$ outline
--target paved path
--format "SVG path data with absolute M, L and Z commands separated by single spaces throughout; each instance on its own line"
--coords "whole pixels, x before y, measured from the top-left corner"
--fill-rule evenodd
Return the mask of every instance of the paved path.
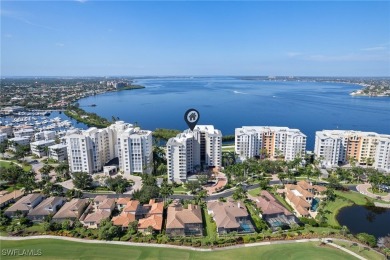
M 124 176 L 124 178 L 134 181 L 134 185 L 130 188 L 131 189 L 123 194 L 132 194 L 135 192 L 133 191 L 140 190 L 142 187 L 142 178 L 138 176 L 132 175 L 128 176 Z
M 367 259 L 345 248 L 334 243 L 328 242 L 325 243 L 327 244 L 343 251 L 354 256 L 355 257 L 362 260 L 367 260 Z M 326 241 L 325 239 L 324 241 Z
M 365 184 L 361 184 L 357 185 L 356 189 L 362 194 L 372 198 L 382 197 L 380 198 L 385 201 L 390 202 L 390 193 L 389 193 L 385 196 L 381 196 L 371 193 L 371 192 L 367 190 L 372 187 L 371 184 L 367 183 L 363 183 Z
M 186 250 L 199 251 L 207 252 L 227 250 L 231 249 L 252 247 L 282 244 L 302 243 L 311 242 L 319 242 L 322 240 L 317 238 L 313 239 L 288 240 L 276 241 L 272 241 L 253 243 L 237 245 L 219 248 L 197 248 L 186 246 L 180 246 L 163 244 L 147 243 L 136 243 L 132 242 L 112 241 L 90 240 L 75 238 L 57 236 L 45 235 L 40 236 L 16 237 L 10 237 L 0 236 L 0 240 L 9 241 L 17 241 L 39 239 L 54 239 L 91 244 L 109 244 L 129 246 L 149 247 L 164 248 L 170 248 Z M 330 238 L 325 238 L 321 241 L 324 241 L 329 245 L 339 249 L 362 260 L 368 260 L 359 255 L 343 247 L 337 245 L 331 242 L 326 241 L 332 240 L 336 240 L 352 242 L 347 240 Z

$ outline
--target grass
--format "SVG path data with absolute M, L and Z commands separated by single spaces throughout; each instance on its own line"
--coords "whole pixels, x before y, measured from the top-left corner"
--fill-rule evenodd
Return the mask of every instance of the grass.
M 183 186 L 180 186 L 173 188 L 174 193 L 179 194 L 186 194 L 189 190 L 183 187 Z
M 231 259 L 240 259 L 244 257 L 246 260 L 257 259 L 297 259 L 301 260 L 308 259 L 327 259 L 331 260 L 338 259 L 355 259 L 354 257 L 340 250 L 326 246 L 320 246 L 315 242 L 303 243 L 283 244 L 233 249 L 220 251 L 206 252 L 200 252 L 181 249 L 161 248 L 116 245 L 98 244 L 89 244 L 51 239 L 36 239 L 24 241 L 1 241 L 2 250 L 13 249 L 18 249 L 20 253 L 24 250 L 41 250 L 42 256 L 4 256 L 3 254 L 1 259 L 48 259 L 52 260 L 57 259 L 179 259 L 183 260 L 188 259 L 206 259 L 210 260 Z
M 254 189 L 248 190 L 248 193 L 252 196 L 256 197 L 257 195 L 258 197 L 261 191 L 261 188 L 259 187 Z
M 203 214 L 204 224 L 205 225 L 206 237 L 214 239 L 217 237 L 217 229 L 216 224 L 212 219 L 212 218 L 208 213 L 206 208 L 203 208 L 202 210 Z
M 340 225 L 337 220 L 336 217 L 341 208 L 349 206 L 352 206 L 353 204 L 354 203 L 358 205 L 366 205 L 367 201 L 369 200 L 369 201 L 385 203 L 385 202 L 369 198 L 357 192 L 349 191 L 345 192 L 339 191 L 334 191 L 337 196 L 335 201 L 328 202 L 324 208 L 322 208 L 326 211 L 330 211 L 330 213 L 326 214 L 327 221 L 329 225 L 334 226 L 340 226 Z
M 331 213 L 325 214 L 325 215 L 327 219 L 327 223 L 332 226 L 340 226 L 340 225 L 337 220 L 336 217 L 341 208 L 353 205 L 353 203 L 352 202 L 339 197 L 336 197 L 335 201 L 331 201 L 329 202 L 323 207 L 324 211 L 328 211 Z
M 33 233 L 34 232 L 42 233 L 45 232 L 43 226 L 43 224 L 35 224 L 29 227 L 27 227 L 25 231 Z
M 366 196 L 357 192 L 349 191 L 345 192 L 339 191 L 335 191 L 336 196 L 340 196 L 350 200 L 354 202 L 355 204 L 360 205 L 366 205 L 368 199 L 369 200 L 373 202 L 378 202 L 386 204 L 390 204 L 390 202 L 386 202 L 381 200 L 377 200 Z
M 235 148 L 233 147 L 226 147 L 222 146 L 222 152 L 234 152 L 235 150 Z
M 376 195 L 383 196 L 387 196 L 389 193 L 381 191 L 373 191 L 372 188 L 369 188 L 368 191 Z
M 29 171 L 33 168 L 29 165 L 28 166 L 24 165 L 21 163 L 19 163 L 13 160 L 14 161 L 0 161 L 0 168 L 9 168 L 11 163 L 13 163 L 19 166 L 22 165 L 23 170 L 28 172 Z
M 255 228 L 257 231 L 261 231 L 266 228 L 267 228 L 267 226 L 266 222 L 262 219 L 260 217 L 256 212 L 254 206 L 248 203 L 246 203 L 246 206 L 252 219 L 255 226 Z
M 273 194 L 274 196 L 278 201 L 279 202 L 287 209 L 291 212 L 294 212 L 293 208 L 278 194 Z
M 363 250 L 363 248 L 358 246 L 350 246 L 354 243 L 352 242 L 348 242 L 333 240 L 333 244 L 334 243 L 343 247 L 367 259 L 374 260 L 384 260 L 385 258 L 385 257 L 374 250 L 370 249 L 371 250 Z

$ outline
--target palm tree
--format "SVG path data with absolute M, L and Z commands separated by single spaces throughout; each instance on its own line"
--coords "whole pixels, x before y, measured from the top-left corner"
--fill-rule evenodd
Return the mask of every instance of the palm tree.
M 161 184 L 160 193 L 164 200 L 165 203 L 166 199 L 166 198 L 172 195 L 173 195 L 174 192 L 171 184 L 170 186 L 165 178 Z

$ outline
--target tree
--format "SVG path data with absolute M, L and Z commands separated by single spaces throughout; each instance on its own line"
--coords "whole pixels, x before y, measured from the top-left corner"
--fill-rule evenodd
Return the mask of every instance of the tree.
M 131 235 L 136 234 L 138 231 L 138 221 L 135 220 L 135 221 L 129 223 L 128 228 L 128 233 Z
M 57 175 L 65 179 L 69 179 L 70 178 L 69 173 L 69 167 L 68 163 L 64 162 L 62 162 L 54 169 Z
M 0 170 L 0 179 L 5 181 L 13 185 L 15 185 L 18 181 L 20 177 L 24 174 L 24 172 L 23 168 L 19 166 L 12 163 L 11 162 L 10 167 L 3 169 L 2 167 Z
M 336 197 L 336 195 L 334 189 L 329 187 L 329 188 L 322 193 L 325 195 L 326 195 L 326 200 L 331 201 L 335 201 Z
M 340 230 L 343 236 L 346 236 L 347 233 L 348 235 L 349 231 L 349 230 L 347 226 L 343 225 L 341 228 L 341 230 Z
M 155 177 L 151 175 L 146 174 L 142 174 L 141 176 L 143 181 L 143 185 L 141 189 L 142 190 L 137 190 L 133 193 L 133 197 L 134 199 L 138 199 L 142 204 L 148 203 L 150 199 L 159 197 L 160 192 L 160 188 L 157 186 Z
M 128 181 L 121 176 L 120 175 L 113 178 L 108 178 L 105 180 L 105 184 L 108 188 L 109 190 L 114 191 L 117 193 L 122 193 L 126 191 L 128 186 L 129 186 Z
M 65 219 L 67 220 L 63 221 L 61 225 L 63 230 L 70 230 L 72 227 L 71 223 L 69 219 Z
M 284 186 L 284 180 L 286 179 L 287 175 L 284 173 L 278 173 L 278 177 L 279 179 L 282 183 Z
M 376 240 L 375 236 L 365 233 L 360 233 L 356 235 L 357 239 L 362 242 L 369 245 L 369 246 L 374 247 L 376 244 Z
M 208 174 L 202 174 L 197 176 L 199 177 L 197 178 L 201 185 L 203 185 L 207 184 L 209 178 Z
M 201 185 L 199 181 L 197 180 L 193 181 L 189 181 L 185 184 L 187 188 L 187 190 L 188 188 L 193 195 L 197 190 L 201 188 Z
M 66 196 L 68 199 L 77 198 L 82 198 L 83 194 L 80 190 L 70 189 L 71 190 L 67 190 L 66 195 Z
M 196 205 L 200 205 L 200 204 L 207 196 L 207 192 L 206 190 L 202 190 L 197 194 L 196 194 L 194 198 L 195 202 Z
M 25 173 L 19 178 L 18 182 L 24 187 L 24 191 L 27 193 L 29 193 L 33 191 L 36 187 L 37 186 L 35 178 L 35 172 L 31 171 L 27 172 L 23 172 Z
M 4 140 L 4 141 L 0 143 L 0 153 L 2 156 L 0 157 L 3 157 L 3 154 L 6 152 L 7 148 L 7 140 Z
M 107 240 L 111 240 L 114 238 L 119 236 L 121 232 L 119 227 L 118 226 L 114 226 L 111 221 L 106 219 L 106 220 L 101 221 L 99 231 L 99 239 Z
M 238 186 L 234 192 L 233 191 L 232 197 L 235 201 L 240 200 L 246 199 L 246 197 L 247 191 L 241 186 L 243 185 L 238 185 Z
M 38 171 L 43 175 L 49 175 L 50 173 L 54 168 L 54 167 L 48 164 L 46 164 Z
M 166 179 L 164 179 L 161 185 L 160 190 L 160 194 L 163 198 L 165 203 L 167 197 L 171 196 L 171 194 L 172 196 L 174 192 L 172 186 L 173 185 L 169 185 Z
M 73 184 L 74 184 L 76 188 L 81 189 L 83 190 L 91 187 L 92 185 L 92 180 L 93 182 L 91 175 L 85 172 L 76 172 L 74 173 L 73 174 Z

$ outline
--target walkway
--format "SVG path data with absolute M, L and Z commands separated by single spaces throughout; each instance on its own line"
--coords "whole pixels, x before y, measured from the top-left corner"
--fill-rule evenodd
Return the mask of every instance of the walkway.
M 222 189 L 227 183 L 227 179 L 225 174 L 221 172 L 220 171 L 216 177 L 217 181 L 217 183 L 216 184 L 210 187 L 205 187 L 206 192 L 207 190 L 208 195 L 210 195 L 214 193 L 218 190 Z
M 217 251 L 227 250 L 231 249 L 251 247 L 272 245 L 283 244 L 302 243 L 311 242 L 318 242 L 323 241 L 330 245 L 343 251 L 354 256 L 359 259 L 366 260 L 366 259 L 355 253 L 347 249 L 330 242 L 325 241 L 334 240 L 346 241 L 348 240 L 329 238 L 325 238 L 322 240 L 317 238 L 313 239 L 288 240 L 276 241 L 272 241 L 252 243 L 225 247 L 219 248 L 197 248 L 186 246 L 180 246 L 163 244 L 147 243 L 136 243 L 132 242 L 112 241 L 90 240 L 75 238 L 47 235 L 43 235 L 41 236 L 15 237 L 10 237 L 0 236 L 0 240 L 9 241 L 17 241 L 39 239 L 56 239 L 89 244 L 108 244 L 130 246 L 148 247 L 165 248 L 170 248 L 187 250 L 208 252 Z
M 354 256 L 355 257 L 362 260 L 367 260 L 367 259 L 343 247 L 331 242 L 327 242 L 326 243 L 327 239 L 322 240 L 327 244 L 343 251 Z M 330 240 L 332 240 L 331 238 Z
M 368 191 L 368 189 L 372 187 L 371 184 L 367 183 L 363 183 L 365 184 L 361 184 L 357 185 L 356 189 L 362 194 L 375 199 L 379 197 L 384 201 L 390 202 L 390 193 L 389 193 L 385 196 L 381 196 L 371 193 L 373 192 Z

